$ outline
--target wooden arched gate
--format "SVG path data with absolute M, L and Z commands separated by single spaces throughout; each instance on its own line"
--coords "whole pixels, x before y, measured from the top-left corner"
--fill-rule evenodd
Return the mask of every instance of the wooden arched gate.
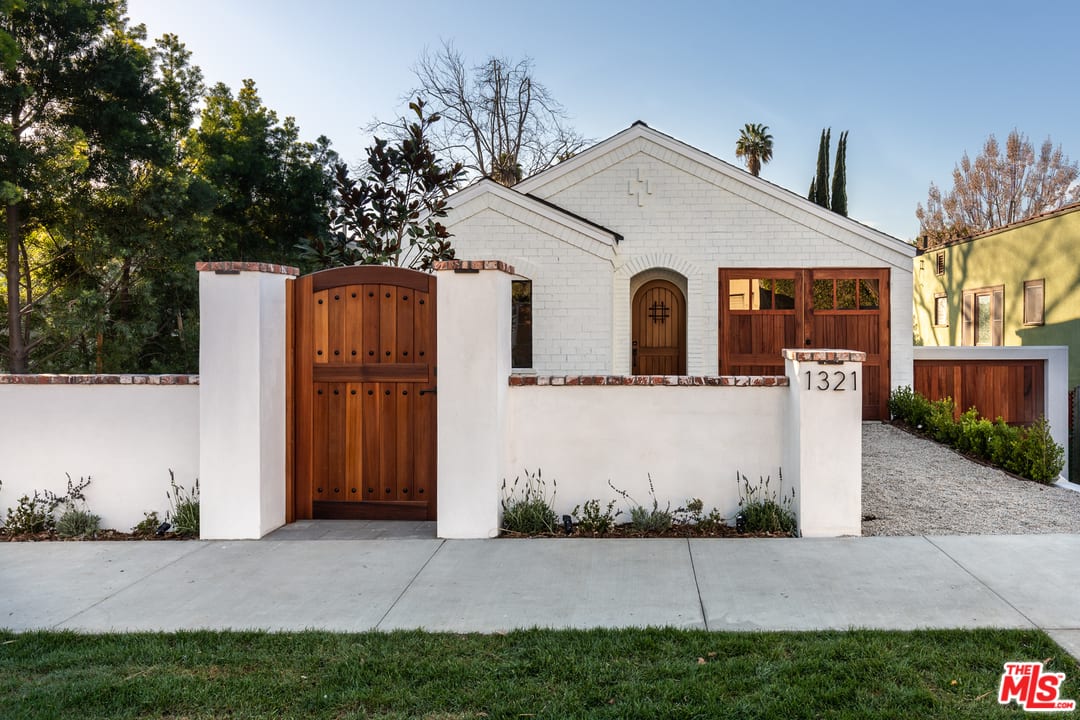
M 396 268 L 356 266 L 326 270 L 296 279 L 292 296 L 292 464 L 291 501 L 292 519 L 319 518 L 400 519 L 436 519 L 436 283 L 434 275 Z

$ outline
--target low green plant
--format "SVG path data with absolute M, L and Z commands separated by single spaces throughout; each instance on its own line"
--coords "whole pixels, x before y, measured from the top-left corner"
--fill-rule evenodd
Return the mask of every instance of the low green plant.
M 930 412 L 925 424 L 926 432 L 933 438 L 939 442 L 954 445 L 959 435 L 959 427 L 954 418 L 955 414 L 955 404 L 951 398 L 947 397 L 930 402 Z
M 132 529 L 133 534 L 140 536 L 148 536 L 156 534 L 158 527 L 162 524 L 156 511 L 144 512 L 144 519 L 135 525 Z
M 579 506 L 575 506 L 571 513 L 576 527 L 583 533 L 598 535 L 605 535 L 613 529 L 615 524 L 615 518 L 621 514 L 622 510 L 614 510 L 616 501 L 610 500 L 602 510 L 600 500 L 592 499 Z
M 91 484 L 91 477 L 81 478 L 77 485 L 67 473 L 67 490 L 64 496 L 51 496 L 51 501 L 55 503 L 54 508 L 62 505 L 63 509 L 55 524 L 55 529 L 58 535 L 65 538 L 76 537 L 91 537 L 97 533 L 100 528 L 100 517 L 88 511 L 86 498 L 83 491 Z
M 55 528 L 58 535 L 65 538 L 78 537 L 93 537 L 100 529 L 100 516 L 94 514 L 85 508 L 70 506 L 58 517 Z
M 1064 467 L 1064 449 L 1054 441 L 1050 434 L 1049 424 L 1043 415 L 1035 423 L 1022 430 L 1013 454 L 1013 462 L 1014 472 L 1032 480 L 1045 484 L 1051 484 L 1055 482 Z
M 183 536 L 199 535 L 200 529 L 200 494 L 199 481 L 197 477 L 190 493 L 176 483 L 173 471 L 169 468 L 171 491 L 166 493 L 170 503 L 170 509 L 167 514 L 167 519 L 171 522 L 173 531 L 177 534 Z
M 503 495 L 501 502 L 503 513 L 502 527 L 504 531 L 529 535 L 551 533 L 555 533 L 557 519 L 553 507 L 554 497 L 557 491 L 557 482 L 553 479 L 551 498 L 547 494 L 547 487 L 539 468 L 534 475 L 526 469 L 524 482 L 518 476 L 509 486 L 504 478 L 502 486 Z
M 989 444 L 994 426 L 989 420 L 979 417 L 977 409 L 972 407 L 960 416 L 956 444 L 957 450 L 984 459 L 990 459 Z
M 931 411 L 931 406 L 928 400 L 909 385 L 894 389 L 891 393 L 888 403 L 890 413 L 894 420 L 898 420 L 918 429 L 924 428 Z
M 19 500 L 16 508 L 7 508 L 7 519 L 4 526 L 4 532 L 10 535 L 33 534 L 57 531 L 57 519 L 54 512 L 63 505 L 67 511 L 75 510 L 75 504 L 80 503 L 84 511 L 86 499 L 83 492 L 91 483 L 91 477 L 81 478 L 76 484 L 67 473 L 67 487 L 65 495 L 59 495 L 47 490 L 39 492 L 35 490 L 32 496 L 24 494 Z M 65 527 L 85 527 L 85 520 L 70 518 Z
M 1013 457 L 1020 435 L 1020 429 L 1009 425 L 999 416 L 994 423 L 987 441 L 987 459 L 996 466 L 1008 469 L 1013 465 Z
M 653 533 L 666 531 L 671 528 L 673 521 L 673 516 L 669 502 L 665 509 L 661 510 L 655 493 L 654 484 L 649 473 L 648 477 L 649 493 L 652 500 L 651 508 L 642 505 L 632 498 L 627 491 L 616 488 L 609 478 L 608 484 L 628 505 L 629 524 L 634 530 Z
M 5 533 L 11 535 L 33 534 L 50 531 L 56 526 L 48 499 L 35 490 L 32 496 L 25 494 L 19 498 L 15 507 L 7 509 L 7 516 L 4 528 Z
M 779 532 L 794 536 L 797 532 L 797 521 L 792 507 L 795 497 L 795 492 L 793 487 L 789 496 L 783 492 L 782 469 L 779 474 L 779 488 L 775 493 L 770 489 L 771 476 L 760 479 L 756 486 L 752 486 L 746 476 L 737 472 L 737 484 L 739 488 L 740 517 L 737 521 L 739 527 L 746 532 L 763 532 L 774 533 Z
M 692 525 L 702 531 L 711 531 L 726 524 L 725 518 L 715 508 L 706 513 L 704 511 L 704 502 L 699 498 L 691 498 L 686 501 L 684 506 L 673 511 L 673 519 L 675 523 L 685 525 Z

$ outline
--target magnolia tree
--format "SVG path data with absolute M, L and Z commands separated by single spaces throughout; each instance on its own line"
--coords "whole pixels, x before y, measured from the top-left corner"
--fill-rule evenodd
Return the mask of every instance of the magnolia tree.
M 456 187 L 463 172 L 460 162 L 444 167 L 434 153 L 425 134 L 440 118 L 437 114 L 425 115 L 423 99 L 408 105 L 417 118 L 412 122 L 403 122 L 404 136 L 393 144 L 377 138 L 367 150 L 367 165 L 361 178 L 353 179 L 344 163 L 336 166 L 336 203 L 330 214 L 329 238 L 309 240 L 299 246 L 306 257 L 322 267 L 353 265 L 389 265 L 430 271 L 435 261 L 453 259 L 454 253 L 449 241 L 450 233 L 438 219 L 444 217 L 448 211 L 447 197 Z

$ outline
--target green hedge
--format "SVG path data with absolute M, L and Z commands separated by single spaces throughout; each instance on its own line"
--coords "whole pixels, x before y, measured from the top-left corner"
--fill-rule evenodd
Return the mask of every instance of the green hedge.
M 981 459 L 1015 474 L 1045 484 L 1054 484 L 1064 466 L 1064 449 L 1052 440 L 1046 419 L 1042 416 L 1033 424 L 1024 428 L 1007 425 L 1000 416 L 993 422 L 980 416 L 974 407 L 961 414 L 959 420 L 954 419 L 955 406 L 950 397 L 931 402 L 908 386 L 892 390 L 889 401 L 889 409 L 893 419 L 941 443 L 950 445 L 962 452 Z

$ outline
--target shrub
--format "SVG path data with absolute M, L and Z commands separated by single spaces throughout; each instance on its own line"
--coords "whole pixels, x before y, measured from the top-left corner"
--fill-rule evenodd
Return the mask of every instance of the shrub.
M 956 447 L 961 451 L 988 460 L 990 456 L 989 445 L 994 426 L 990 421 L 984 418 L 979 418 L 977 409 L 973 407 L 961 415 L 959 422 L 959 429 L 957 434 Z
M 673 517 L 670 507 L 670 502 L 663 511 L 659 507 L 651 475 L 647 475 L 649 487 L 649 494 L 652 499 L 652 507 L 648 508 L 640 504 L 625 491 L 615 487 L 609 478 L 608 485 L 627 502 L 630 520 L 629 524 L 635 530 L 642 532 L 662 532 L 671 528 Z
M 158 527 L 162 524 L 156 511 L 149 512 L 144 512 L 144 519 L 142 520 L 131 529 L 134 535 L 141 536 L 148 536 L 156 534 Z
M 945 444 L 954 445 L 959 435 L 959 426 L 954 419 L 955 405 L 951 398 L 944 398 L 930 403 L 930 411 L 925 424 L 926 432 L 937 441 Z
M 988 460 L 996 466 L 1008 469 L 1012 467 L 1014 451 L 1019 439 L 1020 432 L 1018 428 L 1009 425 L 999 416 L 994 423 L 987 441 Z
M 62 537 L 93 537 L 100 529 L 100 516 L 93 514 L 86 509 L 69 505 L 56 522 L 56 533 Z
M 794 536 L 797 532 L 797 523 L 792 506 L 795 496 L 794 488 L 789 496 L 783 493 L 782 470 L 779 475 L 779 490 L 774 493 L 770 492 L 771 476 L 761 479 L 756 487 L 751 486 L 745 475 L 736 474 L 740 497 L 739 504 L 740 509 L 738 527 L 747 532 L 780 532 Z
M 48 499 L 35 491 L 33 496 L 24 495 L 18 499 L 17 507 L 7 509 L 7 517 L 4 528 L 5 533 L 11 535 L 34 534 L 54 530 L 55 522 Z
M 581 532 L 599 535 L 604 535 L 611 531 L 615 523 L 615 518 L 623 512 L 619 510 L 613 512 L 616 502 L 612 500 L 608 502 L 605 509 L 601 510 L 600 500 L 587 500 L 582 506 L 575 506 L 572 512 L 573 519 L 575 524 Z
M 704 502 L 699 498 L 692 498 L 687 500 L 684 507 L 678 508 L 674 511 L 673 515 L 675 523 L 692 525 L 700 530 L 708 532 L 726 524 L 725 520 L 715 508 L 704 514 Z
M 917 392 L 915 392 L 910 385 L 894 389 L 891 393 L 888 403 L 889 411 L 893 418 L 919 429 L 924 428 L 931 412 L 931 404 L 927 399 Z
M 1044 484 L 1051 484 L 1055 482 L 1064 467 L 1064 452 L 1062 447 L 1053 441 L 1049 431 L 1049 425 L 1044 416 L 1040 417 L 1034 424 L 1020 431 L 1013 455 L 1014 472 L 1022 476 Z
M 557 491 L 557 481 L 552 481 L 553 488 L 551 499 L 547 497 L 546 484 L 539 469 L 532 475 L 526 468 L 524 484 L 518 476 L 510 486 L 503 480 L 502 490 L 503 530 L 523 534 L 555 533 L 557 519 L 553 507 L 554 497 Z
M 34 491 L 33 496 L 23 495 L 19 500 L 16 508 L 8 508 L 4 531 L 9 535 L 32 534 L 44 532 L 51 532 L 57 529 L 57 521 L 54 514 L 58 507 L 65 506 L 69 512 L 75 509 L 76 502 L 85 505 L 86 499 L 83 492 L 91 483 L 91 477 L 81 478 L 78 484 L 74 483 L 69 473 L 67 477 L 67 492 L 63 495 L 58 495 L 47 490 L 40 492 Z M 90 516 L 99 520 L 97 516 Z
M 169 468 L 171 493 L 167 491 L 166 495 L 170 502 L 170 509 L 166 517 L 171 523 L 176 534 L 183 536 L 199 535 L 200 529 L 200 496 L 199 479 L 195 480 L 192 491 L 188 493 L 185 488 L 176 483 L 173 471 Z

